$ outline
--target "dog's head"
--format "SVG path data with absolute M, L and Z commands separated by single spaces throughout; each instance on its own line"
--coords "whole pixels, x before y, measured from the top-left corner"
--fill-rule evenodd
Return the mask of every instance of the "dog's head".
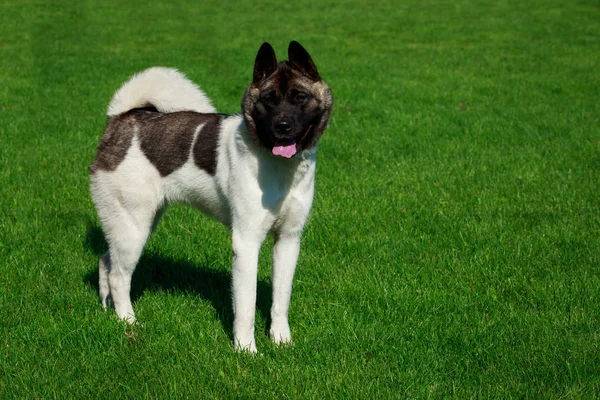
M 299 43 L 291 41 L 288 48 L 288 61 L 277 62 L 274 50 L 269 43 L 263 43 L 259 50 L 255 61 L 253 79 L 242 100 L 242 111 L 247 127 L 260 143 L 276 155 L 290 158 L 300 151 L 314 148 L 327 125 L 333 102 L 331 90 L 322 80 L 309 54 Z

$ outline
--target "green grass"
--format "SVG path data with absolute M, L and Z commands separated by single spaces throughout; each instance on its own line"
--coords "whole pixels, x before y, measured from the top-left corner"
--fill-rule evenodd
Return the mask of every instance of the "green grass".
M 427 397 L 560 398 L 600 398 L 600 7 L 596 1 L 418 0 L 372 3 L 350 0 L 341 3 L 197 2 L 90 2 L 2 1 L 0 7 L 0 398 L 423 398 Z M 153 65 L 175 66 L 202 85 L 221 112 L 236 112 L 251 77 L 255 52 L 266 39 L 283 59 L 290 39 L 306 46 L 335 95 L 335 110 L 319 148 L 315 204 L 305 235 L 295 283 L 290 318 L 295 344 L 289 348 L 273 348 L 266 335 L 270 295 L 270 240 L 262 251 L 258 291 L 257 338 L 260 357 L 232 352 L 229 284 L 231 256 L 229 233 L 218 224 L 183 206 L 170 209 L 149 243 L 134 278 L 134 307 L 143 326 L 126 326 L 101 309 L 97 295 L 97 258 L 106 248 L 89 195 L 87 171 L 106 121 L 105 110 L 111 95 L 130 74 Z

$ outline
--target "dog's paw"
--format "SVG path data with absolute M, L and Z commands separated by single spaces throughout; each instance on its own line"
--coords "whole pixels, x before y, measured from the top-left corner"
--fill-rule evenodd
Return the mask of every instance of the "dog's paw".
M 292 340 L 289 325 L 286 321 L 282 321 L 276 322 L 274 320 L 271 326 L 269 334 L 271 340 L 275 345 L 291 344 Z
M 236 352 L 244 353 L 256 354 L 257 352 L 257 348 L 254 339 L 250 341 L 240 341 L 237 337 L 234 341 L 234 347 Z
M 131 313 L 124 314 L 122 315 L 118 315 L 119 319 L 124 322 L 130 325 L 137 325 L 138 323 L 133 312 Z

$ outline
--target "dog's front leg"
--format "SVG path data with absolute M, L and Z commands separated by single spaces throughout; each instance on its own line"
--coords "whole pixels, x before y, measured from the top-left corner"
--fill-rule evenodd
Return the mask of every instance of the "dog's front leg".
M 240 234 L 234 230 L 232 237 L 233 257 L 232 280 L 233 308 L 234 320 L 233 327 L 234 345 L 237 350 L 248 351 L 252 353 L 256 353 L 256 346 L 254 336 L 255 308 L 256 301 L 258 258 L 260 247 L 262 242 L 262 238 L 256 238 L 249 235 Z
M 288 319 L 288 314 L 292 289 L 292 284 L 299 253 L 300 245 L 300 235 L 284 236 L 277 235 L 275 239 L 275 243 L 273 253 L 273 267 L 272 272 L 273 292 L 272 297 L 270 337 L 275 344 L 287 343 L 291 343 L 291 336 Z

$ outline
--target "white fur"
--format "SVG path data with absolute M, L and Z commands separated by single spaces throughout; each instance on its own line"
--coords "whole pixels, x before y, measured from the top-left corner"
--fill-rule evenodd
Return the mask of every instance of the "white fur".
M 91 175 L 91 191 L 109 246 L 109 252 L 100 261 L 99 266 L 101 302 L 105 308 L 111 299 L 117 314 L 123 319 L 133 322 L 135 318 L 129 295 L 131 277 L 144 245 L 166 204 L 170 202 L 183 202 L 193 205 L 220 221 L 231 229 L 233 250 L 232 285 L 234 318 L 233 335 L 236 348 L 256 352 L 254 329 L 258 256 L 262 242 L 269 233 L 276 235 L 273 256 L 273 301 L 271 311 L 270 337 L 274 343 L 291 342 L 288 314 L 293 278 L 299 253 L 301 233 L 311 207 L 314 189 L 315 151 L 302 151 L 291 159 L 284 159 L 257 145 L 249 133 L 241 116 L 233 116 L 226 119 L 221 126 L 216 174 L 212 176 L 196 166 L 191 155 L 184 166 L 163 178 L 142 152 L 136 136 L 124 160 L 113 172 L 99 170 Z M 135 76 L 118 91 L 108 110 L 124 111 L 125 104 L 159 103 L 161 110 L 189 109 L 190 101 L 179 99 L 174 103 L 168 103 L 181 94 L 189 94 L 198 88 L 173 70 L 160 69 L 161 81 L 157 81 L 156 67 Z M 189 98 L 197 101 L 204 96 L 200 91 Z M 196 102 L 198 108 L 212 108 L 208 102 L 202 107 Z M 129 93 L 142 87 L 142 92 Z M 172 87 L 173 93 L 164 90 Z M 122 99 L 137 99 L 131 102 Z
M 160 111 L 165 113 L 179 111 L 194 111 L 202 113 L 213 113 L 217 112 L 210 101 L 200 88 L 175 69 L 163 67 L 152 67 L 132 76 L 114 95 L 108 107 L 107 114 L 110 117 L 126 112 L 134 108 L 142 107 L 151 104 Z

